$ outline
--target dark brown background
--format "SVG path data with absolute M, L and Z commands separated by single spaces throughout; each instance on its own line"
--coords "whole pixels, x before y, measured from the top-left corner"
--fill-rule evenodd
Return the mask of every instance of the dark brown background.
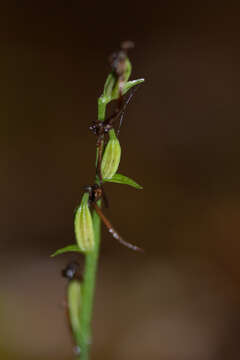
M 137 93 L 127 111 L 120 137 L 123 153 L 120 172 L 134 178 L 145 187 L 141 192 L 121 185 L 109 184 L 107 190 L 111 205 L 107 213 L 124 238 L 143 247 L 146 254 L 135 254 L 115 242 L 104 229 L 94 317 L 93 359 L 110 359 L 215 360 L 239 358 L 240 302 L 239 228 L 240 202 L 240 144 L 239 105 L 240 61 L 239 38 L 239 6 L 226 2 L 182 2 L 178 1 L 152 2 L 91 2 L 83 5 L 80 1 L 24 2 L 9 2 L 7 9 L 2 6 L 0 23 L 1 61 L 0 91 L 2 160 L 1 194 L 0 297 L 0 358 L 13 360 L 32 359 L 72 359 L 71 344 L 62 307 L 66 285 L 59 272 L 72 255 L 49 259 L 49 255 L 57 248 L 73 242 L 73 210 L 80 200 L 82 186 L 92 182 L 94 174 L 95 139 L 88 129 L 89 123 L 96 118 L 97 100 L 109 71 L 107 57 L 125 39 L 135 40 L 136 48 L 131 53 L 133 68 L 132 78 L 145 77 L 147 82 Z

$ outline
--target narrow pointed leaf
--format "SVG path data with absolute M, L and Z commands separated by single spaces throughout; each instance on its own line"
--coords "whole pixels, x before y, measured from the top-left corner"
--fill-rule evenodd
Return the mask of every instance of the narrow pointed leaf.
M 124 77 L 124 81 L 126 81 L 127 82 L 131 75 L 132 70 L 132 66 L 130 61 L 128 57 L 126 59 L 126 65 Z
M 78 246 L 77 244 L 72 244 L 74 245 L 69 245 L 63 248 L 61 248 L 55 251 L 51 256 L 52 257 L 54 257 L 61 254 L 68 252 L 83 252 Z
M 143 187 L 130 178 L 121 174 L 117 173 L 112 178 L 108 179 L 104 179 L 104 181 L 109 182 L 124 184 L 126 184 L 133 187 L 137 189 L 143 189 Z
M 131 81 L 126 82 L 126 84 L 124 86 L 123 91 L 123 95 L 125 95 L 131 88 L 144 82 L 146 80 L 142 78 L 143 79 L 139 79 Z

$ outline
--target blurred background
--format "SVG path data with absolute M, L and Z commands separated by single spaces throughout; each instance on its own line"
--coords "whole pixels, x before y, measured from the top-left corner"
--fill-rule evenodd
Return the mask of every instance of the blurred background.
M 94 337 L 91 359 L 118 360 L 136 359 L 185 360 L 218 360 L 239 358 L 240 308 L 240 269 L 239 254 L 240 176 L 239 157 L 240 153 L 239 96 L 240 83 L 239 16 L 240 6 L 235 2 L 181 2 L 177 1 L 153 2 L 82 2 L 78 1 L 18 2 L 1 3 L 0 17 L 1 65 L 1 162 L 2 166 L 1 187 L 0 300 L 0 360 L 73 359 L 72 346 L 63 306 L 67 283 L 61 276 L 61 269 L 76 256 L 69 254 L 50 260 L 49 255 L 58 248 L 74 242 L 73 225 L 73 210 L 79 203 L 83 186 L 92 182 L 94 177 L 95 139 L 87 128 L 97 113 L 97 101 L 109 70 L 108 57 L 119 45 L 122 40 L 133 40 L 137 46 L 130 53 L 133 69 L 132 79 L 146 77 L 146 82 L 137 92 L 127 110 L 120 136 L 123 154 L 119 172 L 128 175 L 144 186 L 142 192 L 123 185 L 109 184 L 105 186 L 111 206 L 105 212 L 125 239 L 144 248 L 145 254 L 134 253 L 120 245 L 103 229 L 103 234 L 93 321 Z

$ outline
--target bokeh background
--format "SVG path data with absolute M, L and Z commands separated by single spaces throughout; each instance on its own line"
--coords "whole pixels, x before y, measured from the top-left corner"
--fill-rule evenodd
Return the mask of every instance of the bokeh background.
M 1 4 L 1 71 L 1 180 L 0 309 L 0 360 L 72 359 L 72 346 L 63 306 L 67 283 L 61 276 L 61 269 L 75 256 L 70 254 L 50 260 L 49 255 L 58 248 L 73 242 L 73 210 L 80 201 L 82 186 L 92 182 L 94 175 L 95 139 L 88 129 L 90 122 L 96 118 L 97 100 L 109 71 L 108 56 L 123 40 L 130 39 L 137 45 L 130 55 L 133 66 L 132 78 L 145 77 L 146 81 L 128 107 L 120 137 L 123 153 L 120 172 L 133 178 L 145 187 L 140 191 L 121 185 L 109 184 L 106 188 L 111 208 L 105 211 L 124 238 L 144 248 L 145 254 L 136 254 L 114 241 L 104 229 L 98 277 L 94 316 L 94 340 L 91 359 L 118 360 L 133 359 L 188 360 L 218 360 L 239 358 L 240 308 L 240 265 L 239 261 L 240 209 L 240 152 L 239 97 L 240 83 L 239 16 L 240 8 L 237 2 L 171 1 L 157 2 L 107 2 L 55 1 L 45 2 L 15 1 Z

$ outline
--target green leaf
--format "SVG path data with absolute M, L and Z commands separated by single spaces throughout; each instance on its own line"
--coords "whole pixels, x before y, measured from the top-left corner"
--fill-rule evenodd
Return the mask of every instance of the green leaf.
M 130 77 L 132 70 L 132 66 L 130 61 L 128 57 L 126 59 L 126 65 L 124 77 L 124 80 L 127 82 Z
M 142 78 L 140 79 L 139 79 L 131 81 L 126 82 L 126 84 L 124 86 L 123 91 L 123 95 L 125 95 L 131 88 L 144 82 L 146 80 Z
M 81 249 L 79 248 L 77 244 L 72 244 L 74 245 L 69 245 L 63 248 L 61 248 L 54 252 L 51 256 L 52 257 L 54 257 L 61 254 L 68 252 L 78 252 L 82 253 Z
M 126 176 L 116 173 L 112 178 L 108 179 L 103 179 L 104 181 L 109 182 L 124 184 L 126 184 L 133 187 L 137 189 L 143 189 L 143 187 L 141 186 L 133 180 Z

